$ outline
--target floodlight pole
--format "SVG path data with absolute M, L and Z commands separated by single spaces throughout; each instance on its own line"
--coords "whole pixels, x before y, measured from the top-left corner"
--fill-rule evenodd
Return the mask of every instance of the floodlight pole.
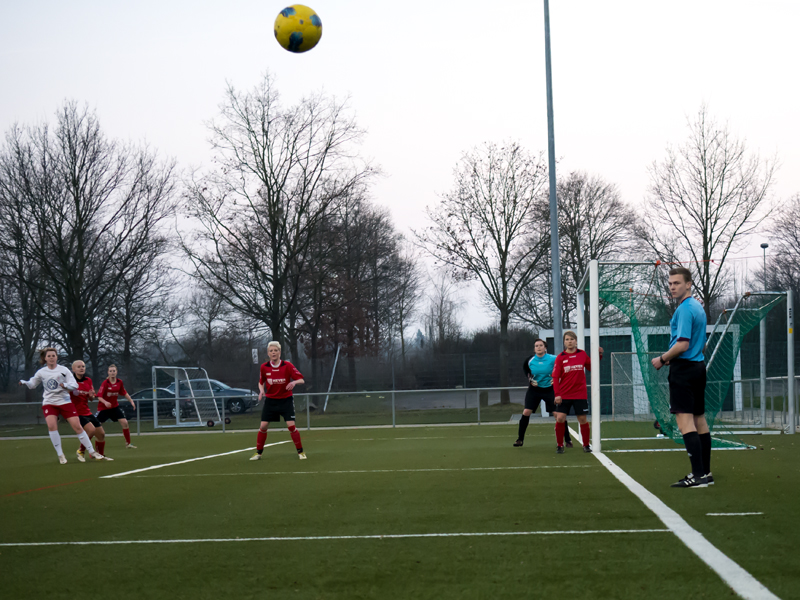
M 551 263 L 553 294 L 553 322 L 554 344 L 555 353 L 558 354 L 563 349 L 561 284 L 559 246 L 557 197 L 556 190 L 556 176 L 552 87 L 551 51 L 550 38 L 549 9 L 549 0 L 544 0 L 545 49 L 548 134 L 548 158 L 551 240 Z
M 766 354 L 766 337 L 767 333 L 766 324 L 766 319 L 762 318 L 759 324 L 760 346 L 760 375 L 759 379 L 760 407 L 761 422 L 762 426 L 766 423 L 766 371 L 767 367 Z M 767 288 L 766 253 L 769 244 L 765 242 L 760 245 L 763 251 L 763 266 L 764 292 Z
M 794 330 L 793 291 L 789 289 L 786 296 L 787 306 L 787 384 L 788 410 L 788 434 L 795 434 L 796 430 L 796 422 L 795 403 L 796 399 L 795 388 L 795 379 L 794 364 L 795 360 L 794 347 Z
M 602 452 L 600 422 L 601 416 L 600 363 L 599 348 L 600 344 L 599 327 L 599 266 L 597 260 L 591 260 L 589 266 L 589 281 L 591 297 L 590 304 L 590 357 L 593 362 L 591 370 L 591 416 L 592 420 L 591 435 L 593 452 Z

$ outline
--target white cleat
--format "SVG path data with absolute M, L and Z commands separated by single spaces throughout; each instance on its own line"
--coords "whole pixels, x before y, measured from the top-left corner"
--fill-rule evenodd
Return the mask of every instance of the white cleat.
M 307 454 L 306 456 L 305 452 L 301 452 L 297 454 L 300 460 L 304 460 L 307 459 Z
M 78 450 L 76 453 L 77 460 L 80 462 L 85 463 L 86 461 L 85 457 L 85 453 L 82 451 Z
M 90 456 L 96 460 L 103 460 L 105 457 L 101 454 L 95 451 L 91 451 L 90 454 Z
M 66 464 L 67 462 L 67 461 L 66 457 L 62 454 L 63 455 L 59 455 L 58 457 L 60 464 Z
M 262 455 L 256 452 L 249 460 L 252 461 L 260 460 L 262 456 Z
M 127 445 L 126 443 L 126 448 L 129 449 L 134 449 L 138 448 L 134 445 L 130 443 L 128 443 Z
M 106 461 L 114 461 L 114 459 L 107 456 L 102 456 L 102 459 Z

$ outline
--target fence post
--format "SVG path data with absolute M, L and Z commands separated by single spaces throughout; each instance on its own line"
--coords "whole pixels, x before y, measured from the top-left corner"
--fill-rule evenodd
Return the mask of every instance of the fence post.
M 463 387 L 466 391 L 467 387 L 466 362 L 465 353 L 462 353 L 463 375 Z M 467 408 L 467 395 L 465 390 L 464 396 L 465 404 L 465 411 Z
M 482 424 L 481 423 L 480 404 L 480 389 L 476 389 L 477 410 L 477 415 L 478 425 Z
M 787 396 L 790 400 L 788 406 L 789 434 L 795 434 L 796 430 L 795 399 L 795 395 L 794 350 L 794 333 L 793 290 L 789 289 L 786 296 L 787 306 L 787 327 L 788 331 L 787 338 Z
M 306 394 L 306 401 L 307 423 L 307 430 L 311 430 L 310 406 L 310 395 Z
M 395 428 L 396 426 L 396 416 L 395 393 L 395 376 L 394 363 L 392 358 L 391 366 L 392 370 L 392 391 L 391 396 L 392 418 L 392 427 Z
M 221 406 L 222 404 L 222 429 L 223 435 L 226 431 L 226 399 L 222 399 Z

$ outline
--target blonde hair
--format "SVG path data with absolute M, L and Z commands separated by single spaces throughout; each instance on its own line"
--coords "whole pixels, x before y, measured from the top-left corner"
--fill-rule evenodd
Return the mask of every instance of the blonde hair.
M 576 340 L 578 339 L 578 337 L 576 333 L 570 330 L 569 330 L 565 332 L 564 331 L 563 338 L 565 339 L 568 337 L 572 338 Z
M 267 349 L 274 346 L 281 350 L 281 344 L 277 341 L 270 341 L 268 344 Z

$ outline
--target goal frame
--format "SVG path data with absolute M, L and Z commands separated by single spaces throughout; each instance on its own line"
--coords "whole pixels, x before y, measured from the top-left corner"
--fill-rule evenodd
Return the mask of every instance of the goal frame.
M 586 286 L 589 285 L 589 307 L 590 357 L 599 356 L 599 269 L 601 265 L 651 266 L 655 269 L 660 263 L 656 261 L 600 261 L 594 259 L 589 262 L 589 268 L 584 274 L 577 288 L 577 334 L 580 341 L 585 340 L 585 304 Z M 790 289 L 784 292 L 753 292 L 752 295 L 785 295 L 787 309 L 787 358 L 788 434 L 795 434 L 797 428 L 795 407 L 794 334 L 793 291 Z M 590 371 L 591 377 L 591 441 L 593 451 L 602 452 L 601 433 L 601 411 L 600 368 L 594 368 Z
M 185 367 L 166 365 L 155 365 L 151 367 L 152 381 L 154 429 L 165 428 L 198 427 L 206 425 L 205 417 L 197 402 L 197 397 L 187 370 L 202 372 L 202 376 L 193 379 L 205 378 L 208 383 L 208 388 L 214 415 L 209 415 L 212 420 L 217 422 L 222 421 L 207 371 L 201 367 Z M 157 376 L 159 371 L 164 372 L 172 372 L 175 385 L 175 399 L 176 425 L 158 425 L 158 419 Z M 181 400 L 190 400 L 194 406 L 197 421 L 181 421 Z M 190 396 L 184 398 L 180 396 L 181 372 L 183 375 L 183 379 L 187 384 Z

